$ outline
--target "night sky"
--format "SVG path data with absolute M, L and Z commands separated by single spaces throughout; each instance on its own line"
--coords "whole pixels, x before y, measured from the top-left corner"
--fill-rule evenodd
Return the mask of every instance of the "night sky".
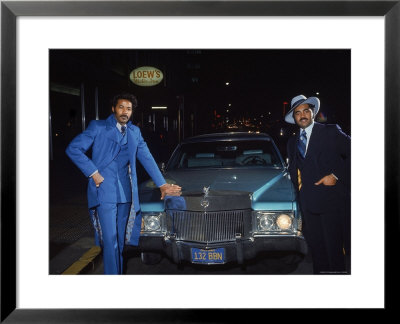
M 334 50 L 270 50 L 266 51 L 256 50 L 224 50 L 222 51 L 204 51 L 204 60 L 206 69 L 202 75 L 204 82 L 205 93 L 209 94 L 211 101 L 220 102 L 226 100 L 232 101 L 235 110 L 239 113 L 253 112 L 262 113 L 271 112 L 276 119 L 281 119 L 283 112 L 283 102 L 290 102 L 293 97 L 299 94 L 303 94 L 308 97 L 318 95 L 321 101 L 321 111 L 328 116 L 327 122 L 346 124 L 345 127 L 350 131 L 350 51 Z M 230 82 L 229 89 L 223 87 L 225 78 Z
M 318 96 L 321 101 L 320 111 L 326 118 L 325 123 L 338 123 L 346 133 L 351 134 L 350 123 L 351 109 L 350 105 L 351 81 L 350 69 L 351 57 L 351 50 L 234 50 L 191 49 L 187 50 L 116 50 L 50 50 L 50 84 L 53 91 L 55 85 L 78 91 L 83 83 L 85 87 L 86 126 L 94 117 L 94 89 L 98 88 L 99 119 L 105 119 L 111 112 L 110 100 L 114 94 L 127 91 L 137 95 L 139 104 L 133 119 L 151 112 L 151 105 L 168 105 L 169 109 L 178 106 L 176 96 L 184 96 L 186 118 L 193 112 L 195 126 L 188 136 L 213 131 L 211 118 L 216 114 L 221 114 L 223 120 L 227 115 L 226 110 L 229 109 L 229 120 L 247 118 L 260 120 L 261 115 L 266 126 L 263 130 L 276 138 L 279 130 L 283 127 L 294 128 L 283 121 L 284 101 L 288 110 L 292 98 L 300 94 L 307 96 Z M 73 96 L 50 91 L 50 106 L 54 131 L 62 135 L 68 119 L 74 119 L 76 124 L 74 136 L 80 132 L 81 106 L 79 95 Z M 132 83 L 129 78 L 130 71 L 141 66 L 152 66 L 161 70 L 166 78 L 159 84 L 152 87 L 141 87 Z M 172 109 L 167 113 L 175 116 Z M 71 134 L 65 142 L 71 139 Z

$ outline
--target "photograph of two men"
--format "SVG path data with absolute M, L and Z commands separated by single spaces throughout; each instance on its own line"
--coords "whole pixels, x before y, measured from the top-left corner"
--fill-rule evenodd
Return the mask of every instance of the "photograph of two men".
M 292 274 L 351 275 L 351 182 L 351 72 L 351 50 L 228 49 L 147 50 L 143 49 L 103 50 L 58 49 L 49 51 L 49 152 L 50 159 L 49 274 L 223 274 Z

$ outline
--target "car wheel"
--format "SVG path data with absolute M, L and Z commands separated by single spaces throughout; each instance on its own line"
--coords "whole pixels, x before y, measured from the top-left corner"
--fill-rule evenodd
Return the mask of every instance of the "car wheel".
M 298 253 L 289 253 L 282 256 L 281 259 L 282 262 L 287 265 L 296 265 L 302 261 L 303 261 L 304 257 L 304 256 Z
M 158 264 L 162 259 L 162 255 L 158 253 L 148 252 L 141 252 L 141 260 L 143 264 L 150 265 Z

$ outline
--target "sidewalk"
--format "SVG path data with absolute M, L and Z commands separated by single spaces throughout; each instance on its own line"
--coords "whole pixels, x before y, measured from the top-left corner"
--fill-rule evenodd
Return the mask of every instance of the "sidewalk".
M 94 247 L 94 235 L 88 212 L 86 193 L 87 181 L 76 167 L 60 154 L 50 163 L 50 183 L 49 226 L 49 274 L 61 274 L 82 257 L 87 252 Z M 88 270 L 82 268 L 79 272 Z M 76 267 L 73 271 L 77 271 Z
M 54 257 L 50 261 L 50 274 L 84 274 L 93 273 L 101 261 L 101 249 L 98 247 L 93 245 L 93 237 L 83 237 L 70 245 L 67 246 L 63 249 Z
M 54 204 L 50 206 L 50 229 L 49 233 L 50 238 L 49 247 L 49 274 L 62 274 L 81 258 L 86 258 L 93 265 L 97 258 L 96 254 L 100 255 L 100 249 L 95 246 L 93 228 L 90 222 L 89 216 L 86 205 L 81 205 L 67 202 L 64 204 Z M 87 272 L 86 266 L 79 269 L 75 265 L 74 269 L 69 269 L 69 273 L 82 273 Z M 90 257 L 84 255 L 90 251 Z
M 89 216 L 86 205 L 78 204 L 67 201 L 65 204 L 52 204 L 50 207 L 50 229 L 49 234 L 50 238 L 49 247 L 49 274 L 71 274 L 86 273 L 93 270 L 99 259 L 101 252 L 99 247 L 95 246 L 94 237 L 94 231 Z M 87 260 L 87 265 L 83 261 Z M 73 268 L 69 269 L 73 264 Z

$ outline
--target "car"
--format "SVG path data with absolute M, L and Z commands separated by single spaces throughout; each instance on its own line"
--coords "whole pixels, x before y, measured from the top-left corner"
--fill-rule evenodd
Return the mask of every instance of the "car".
M 300 256 L 291 260 L 299 260 L 307 254 L 307 247 L 302 231 L 302 219 L 295 193 L 285 162 L 271 137 L 266 133 L 231 132 L 200 135 L 185 139 L 176 147 L 163 171 L 166 182 L 182 186 L 182 195 L 178 197 L 165 197 L 164 202 L 160 200 L 159 191 L 150 179 L 139 185 L 142 217 L 142 226 L 139 246 L 143 263 L 156 263 L 166 256 L 177 264 L 188 263 L 212 265 L 231 263 L 243 264 L 259 255 L 277 252 L 291 256 Z

